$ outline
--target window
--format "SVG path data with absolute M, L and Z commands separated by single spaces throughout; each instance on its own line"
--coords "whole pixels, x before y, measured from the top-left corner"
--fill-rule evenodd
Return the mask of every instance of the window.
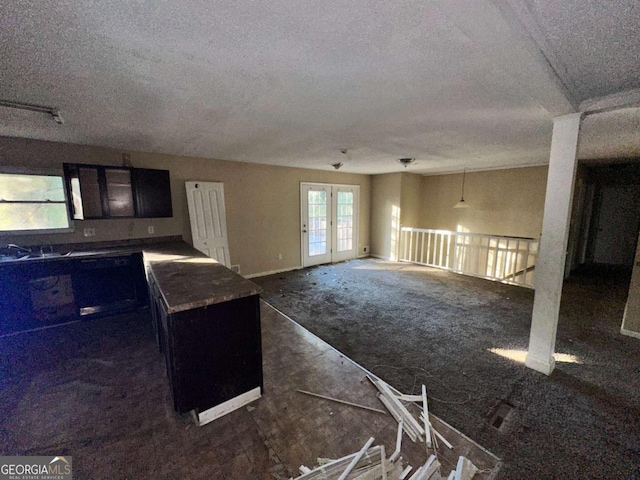
M 0 174 L 0 232 L 13 232 L 36 233 L 69 230 L 70 224 L 65 196 L 63 178 L 60 176 L 40 175 Z

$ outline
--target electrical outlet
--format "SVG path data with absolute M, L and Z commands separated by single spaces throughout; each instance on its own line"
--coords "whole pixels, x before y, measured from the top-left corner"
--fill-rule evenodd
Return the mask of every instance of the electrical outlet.
M 364 246 L 363 249 L 363 253 L 369 253 L 369 246 Z
M 148 234 L 154 234 L 155 232 L 155 227 L 153 226 L 148 226 Z
M 85 227 L 83 232 L 85 237 L 90 237 L 95 236 L 96 232 L 95 228 L 93 227 L 87 227 L 86 229 Z
M 230 270 L 236 273 L 240 274 L 240 265 L 232 265 Z
M 283 256 L 280 252 L 277 257 L 279 259 L 277 260 L 282 260 L 283 258 Z

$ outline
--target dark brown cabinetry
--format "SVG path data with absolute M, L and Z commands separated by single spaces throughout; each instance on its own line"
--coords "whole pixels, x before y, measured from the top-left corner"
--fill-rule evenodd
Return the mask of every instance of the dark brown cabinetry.
M 90 258 L 67 258 L 50 261 L 42 261 L 26 260 L 0 265 L 0 335 L 8 334 L 38 328 L 51 326 L 89 315 L 113 313 L 146 305 L 145 282 L 142 265 L 141 252 L 131 254 Z
M 133 189 L 135 196 L 136 213 L 138 217 L 146 218 L 165 217 L 173 217 L 172 209 L 169 171 L 164 170 L 133 168 L 132 171 Z
M 72 218 L 79 220 L 92 219 L 140 217 L 147 218 L 172 216 L 171 195 L 169 171 L 163 170 L 76 164 L 63 164 Z
M 238 397 L 257 388 L 263 388 L 259 296 L 254 295 L 170 314 L 156 283 L 151 274 L 149 282 L 152 315 L 160 350 L 164 356 L 175 410 L 181 413 L 193 411 L 198 414 Z

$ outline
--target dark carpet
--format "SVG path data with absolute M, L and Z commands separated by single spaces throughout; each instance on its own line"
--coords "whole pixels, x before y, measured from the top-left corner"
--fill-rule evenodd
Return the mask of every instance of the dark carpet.
M 377 374 L 405 393 L 415 392 L 423 382 L 427 385 L 432 411 L 504 460 L 505 464 L 498 479 L 640 479 L 640 341 L 619 334 L 628 286 L 628 274 L 587 272 L 569 280 L 564 287 L 556 350 L 563 355 L 551 377 L 544 376 L 505 356 L 524 356 L 527 348 L 534 291 L 428 268 L 367 258 L 253 279 L 264 288 L 263 298 L 358 363 Z

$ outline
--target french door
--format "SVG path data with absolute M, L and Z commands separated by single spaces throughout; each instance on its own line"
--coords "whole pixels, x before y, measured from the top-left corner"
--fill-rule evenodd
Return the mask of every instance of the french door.
M 356 258 L 358 246 L 357 230 L 358 222 L 359 186 L 319 184 L 301 183 L 301 220 L 302 262 L 304 267 Z

